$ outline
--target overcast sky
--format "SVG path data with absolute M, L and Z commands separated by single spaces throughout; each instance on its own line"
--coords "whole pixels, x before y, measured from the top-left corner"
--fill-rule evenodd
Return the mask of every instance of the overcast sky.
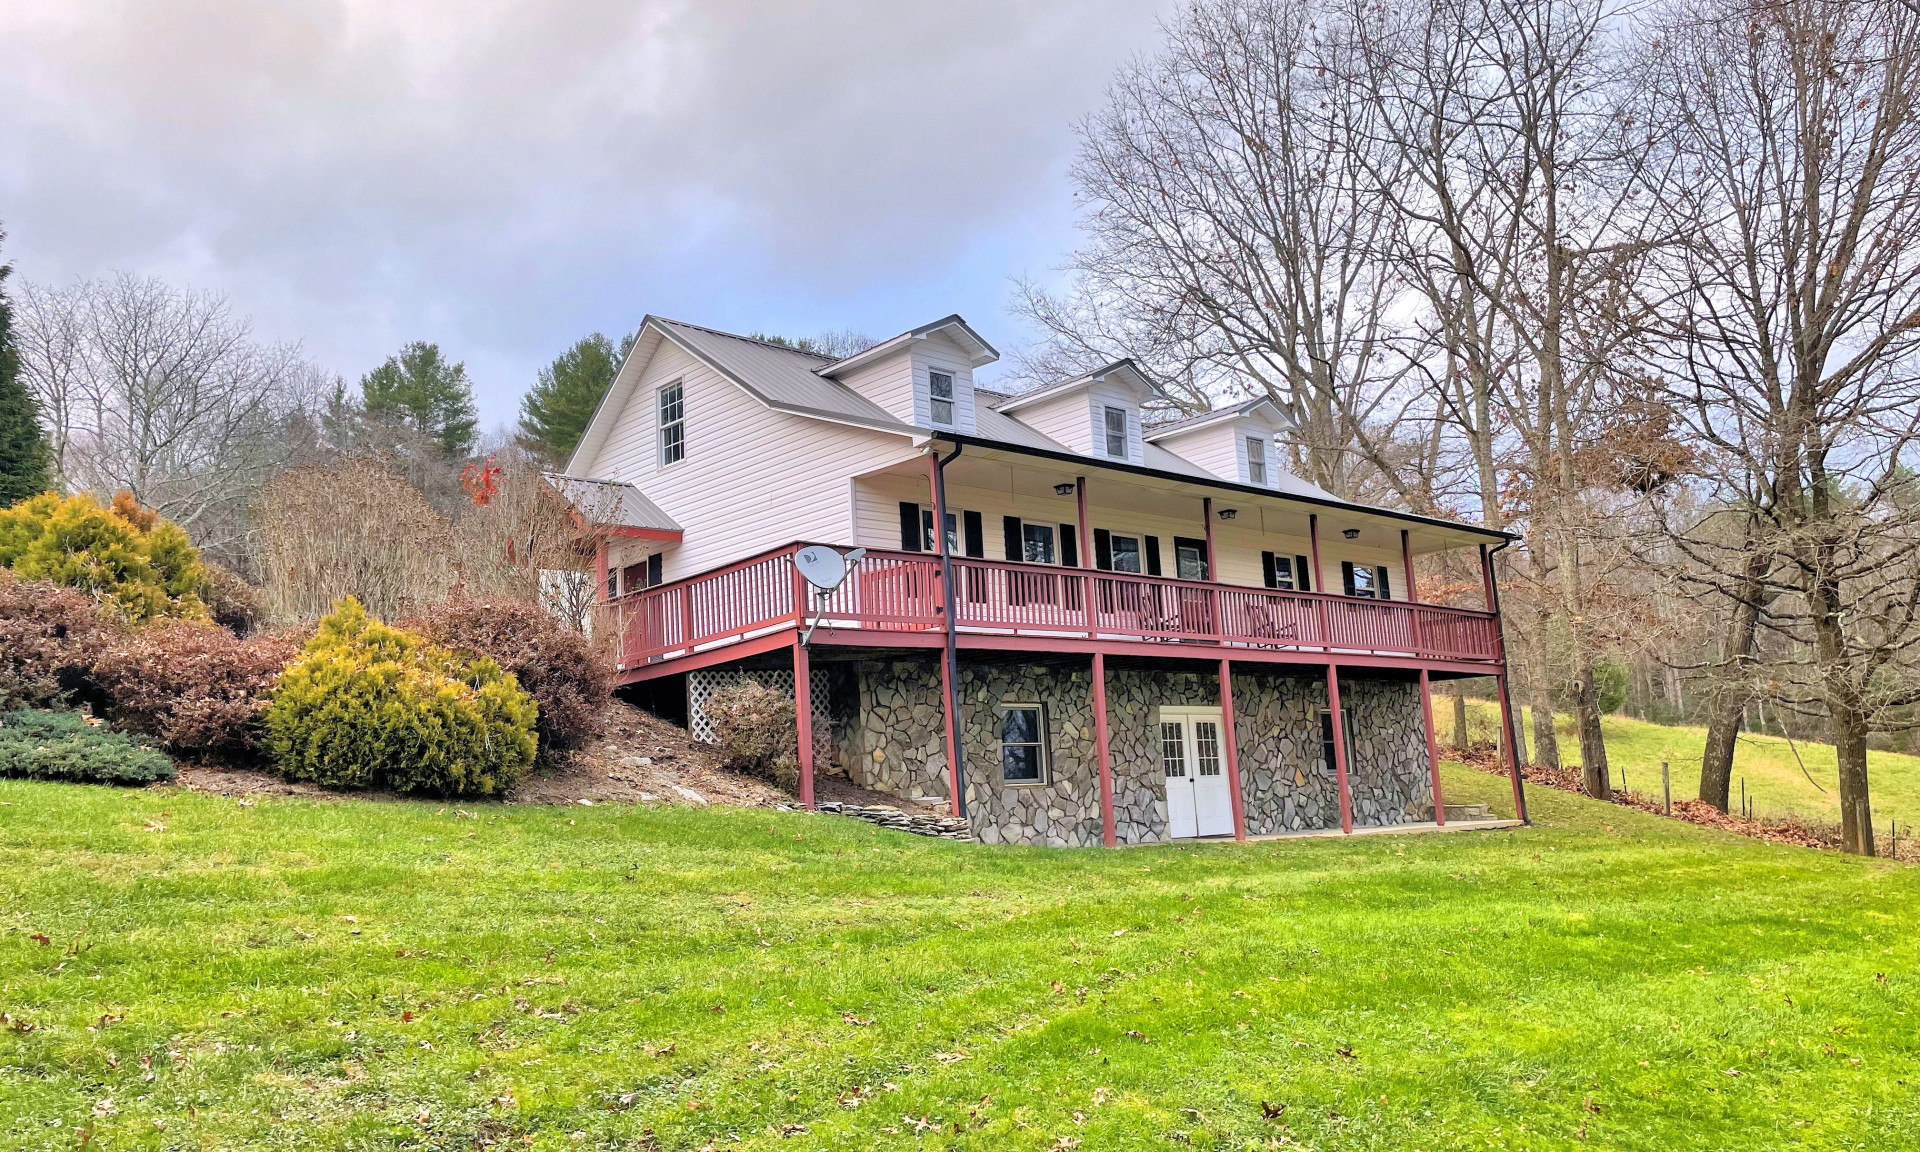
M 8 0 L 0 5 L 0 218 L 19 277 L 52 283 L 124 269 L 225 292 L 265 337 L 300 340 L 321 364 L 353 379 L 408 339 L 434 340 L 470 366 L 488 427 L 507 421 L 539 366 L 583 333 L 627 331 L 648 311 L 721 328 L 801 334 L 846 327 L 881 337 L 958 310 L 1004 350 L 1026 336 L 1007 313 L 1009 275 L 1048 273 L 1074 244 L 1073 207 L 1064 174 L 1074 147 L 1071 125 L 1096 105 L 1116 65 L 1155 44 L 1167 0 L 993 0 L 920 4 L 889 0 L 627 0 Z

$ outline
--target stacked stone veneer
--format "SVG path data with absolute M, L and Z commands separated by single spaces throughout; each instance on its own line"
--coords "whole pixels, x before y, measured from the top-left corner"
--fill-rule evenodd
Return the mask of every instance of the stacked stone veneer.
M 969 817 L 977 840 L 1061 846 L 1096 845 L 1102 841 L 1089 667 L 1082 663 L 965 660 L 960 671 L 961 735 Z M 1243 797 L 1249 834 L 1339 826 L 1335 769 L 1322 761 L 1319 716 L 1325 705 L 1324 679 L 1318 677 L 1237 671 L 1234 689 Z M 907 799 L 943 803 L 948 795 L 938 664 L 933 658 L 862 662 L 854 672 L 853 715 L 835 718 L 841 758 L 854 782 Z M 1218 682 L 1212 674 L 1110 667 L 1107 692 L 1117 840 L 1123 844 L 1166 841 L 1167 819 L 1158 730 L 1158 706 L 1218 706 Z M 1343 703 L 1353 716 L 1351 783 L 1355 824 L 1364 827 L 1431 819 L 1431 800 L 1417 688 L 1409 683 L 1342 679 Z M 1048 712 L 1050 778 L 1044 785 L 1008 785 L 1000 782 L 999 709 L 1012 703 L 1041 703 Z

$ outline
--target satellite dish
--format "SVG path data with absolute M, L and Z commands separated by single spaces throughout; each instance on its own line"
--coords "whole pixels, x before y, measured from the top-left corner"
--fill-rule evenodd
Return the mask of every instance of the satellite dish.
M 801 549 L 795 554 L 795 563 L 802 576 L 811 584 L 822 591 L 831 591 L 839 586 L 845 578 L 848 568 L 846 558 L 832 548 L 818 545 L 812 545 Z

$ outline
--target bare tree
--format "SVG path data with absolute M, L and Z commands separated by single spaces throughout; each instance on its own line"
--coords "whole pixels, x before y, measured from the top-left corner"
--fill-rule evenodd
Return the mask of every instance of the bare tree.
M 1770 679 L 1783 703 L 1824 710 L 1838 755 L 1843 842 L 1849 852 L 1874 853 L 1865 745 L 1871 730 L 1910 722 L 1909 706 L 1920 699 L 1920 497 L 1912 480 L 1920 418 L 1920 377 L 1912 364 L 1920 323 L 1920 13 L 1886 0 L 1702 0 L 1675 8 L 1645 53 L 1646 113 L 1666 126 L 1675 177 L 1656 186 L 1689 239 L 1666 264 L 1666 291 L 1658 299 L 1654 368 L 1710 464 L 1695 476 L 1705 509 L 1691 518 L 1664 510 L 1667 534 L 1684 555 L 1691 585 L 1736 607 L 1726 642 L 1732 660 L 1752 661 L 1762 629 L 1781 638 Z M 1725 743 L 1738 718 L 1715 725 Z
M 1202 411 L 1224 393 L 1266 392 L 1292 420 L 1296 471 L 1332 491 L 1429 507 L 1433 500 L 1395 442 L 1416 419 L 1395 379 L 1408 369 L 1387 348 L 1398 283 L 1392 268 L 1374 257 L 1393 221 L 1368 181 L 1393 159 L 1354 156 L 1356 109 L 1344 103 L 1329 57 L 1345 47 L 1316 24 L 1316 8 L 1277 0 L 1200 0 L 1170 23 L 1164 52 L 1124 69 L 1111 87 L 1107 107 L 1081 126 L 1082 149 L 1072 174 L 1086 209 L 1090 243 L 1072 259 L 1077 288 L 1068 299 L 1054 299 L 1027 285 L 1022 310 L 1052 336 L 1033 358 L 1050 373 L 1129 353 L 1173 385 L 1179 407 Z
M 144 505 L 185 526 L 199 544 L 219 554 L 237 552 L 246 528 L 244 512 L 255 490 L 287 456 L 286 420 L 321 386 L 322 377 L 296 346 L 258 343 L 224 299 L 122 274 L 100 281 L 82 281 L 61 290 L 29 284 L 22 298 L 23 373 L 47 415 L 61 482 L 70 489 L 128 490 Z

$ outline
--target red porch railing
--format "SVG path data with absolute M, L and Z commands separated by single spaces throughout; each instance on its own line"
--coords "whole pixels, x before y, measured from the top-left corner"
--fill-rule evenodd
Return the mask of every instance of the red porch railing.
M 1378 601 L 1020 563 L 954 558 L 955 602 L 961 633 L 1173 643 L 1392 655 L 1424 659 L 1497 663 L 1495 618 L 1488 613 L 1395 601 Z M 803 544 L 795 544 L 700 575 L 624 597 L 614 604 L 622 633 L 621 664 L 628 668 L 733 642 L 814 619 L 837 631 L 940 631 L 944 600 L 939 559 L 925 554 L 869 550 L 837 590 L 820 598 L 799 578 L 791 557 Z

